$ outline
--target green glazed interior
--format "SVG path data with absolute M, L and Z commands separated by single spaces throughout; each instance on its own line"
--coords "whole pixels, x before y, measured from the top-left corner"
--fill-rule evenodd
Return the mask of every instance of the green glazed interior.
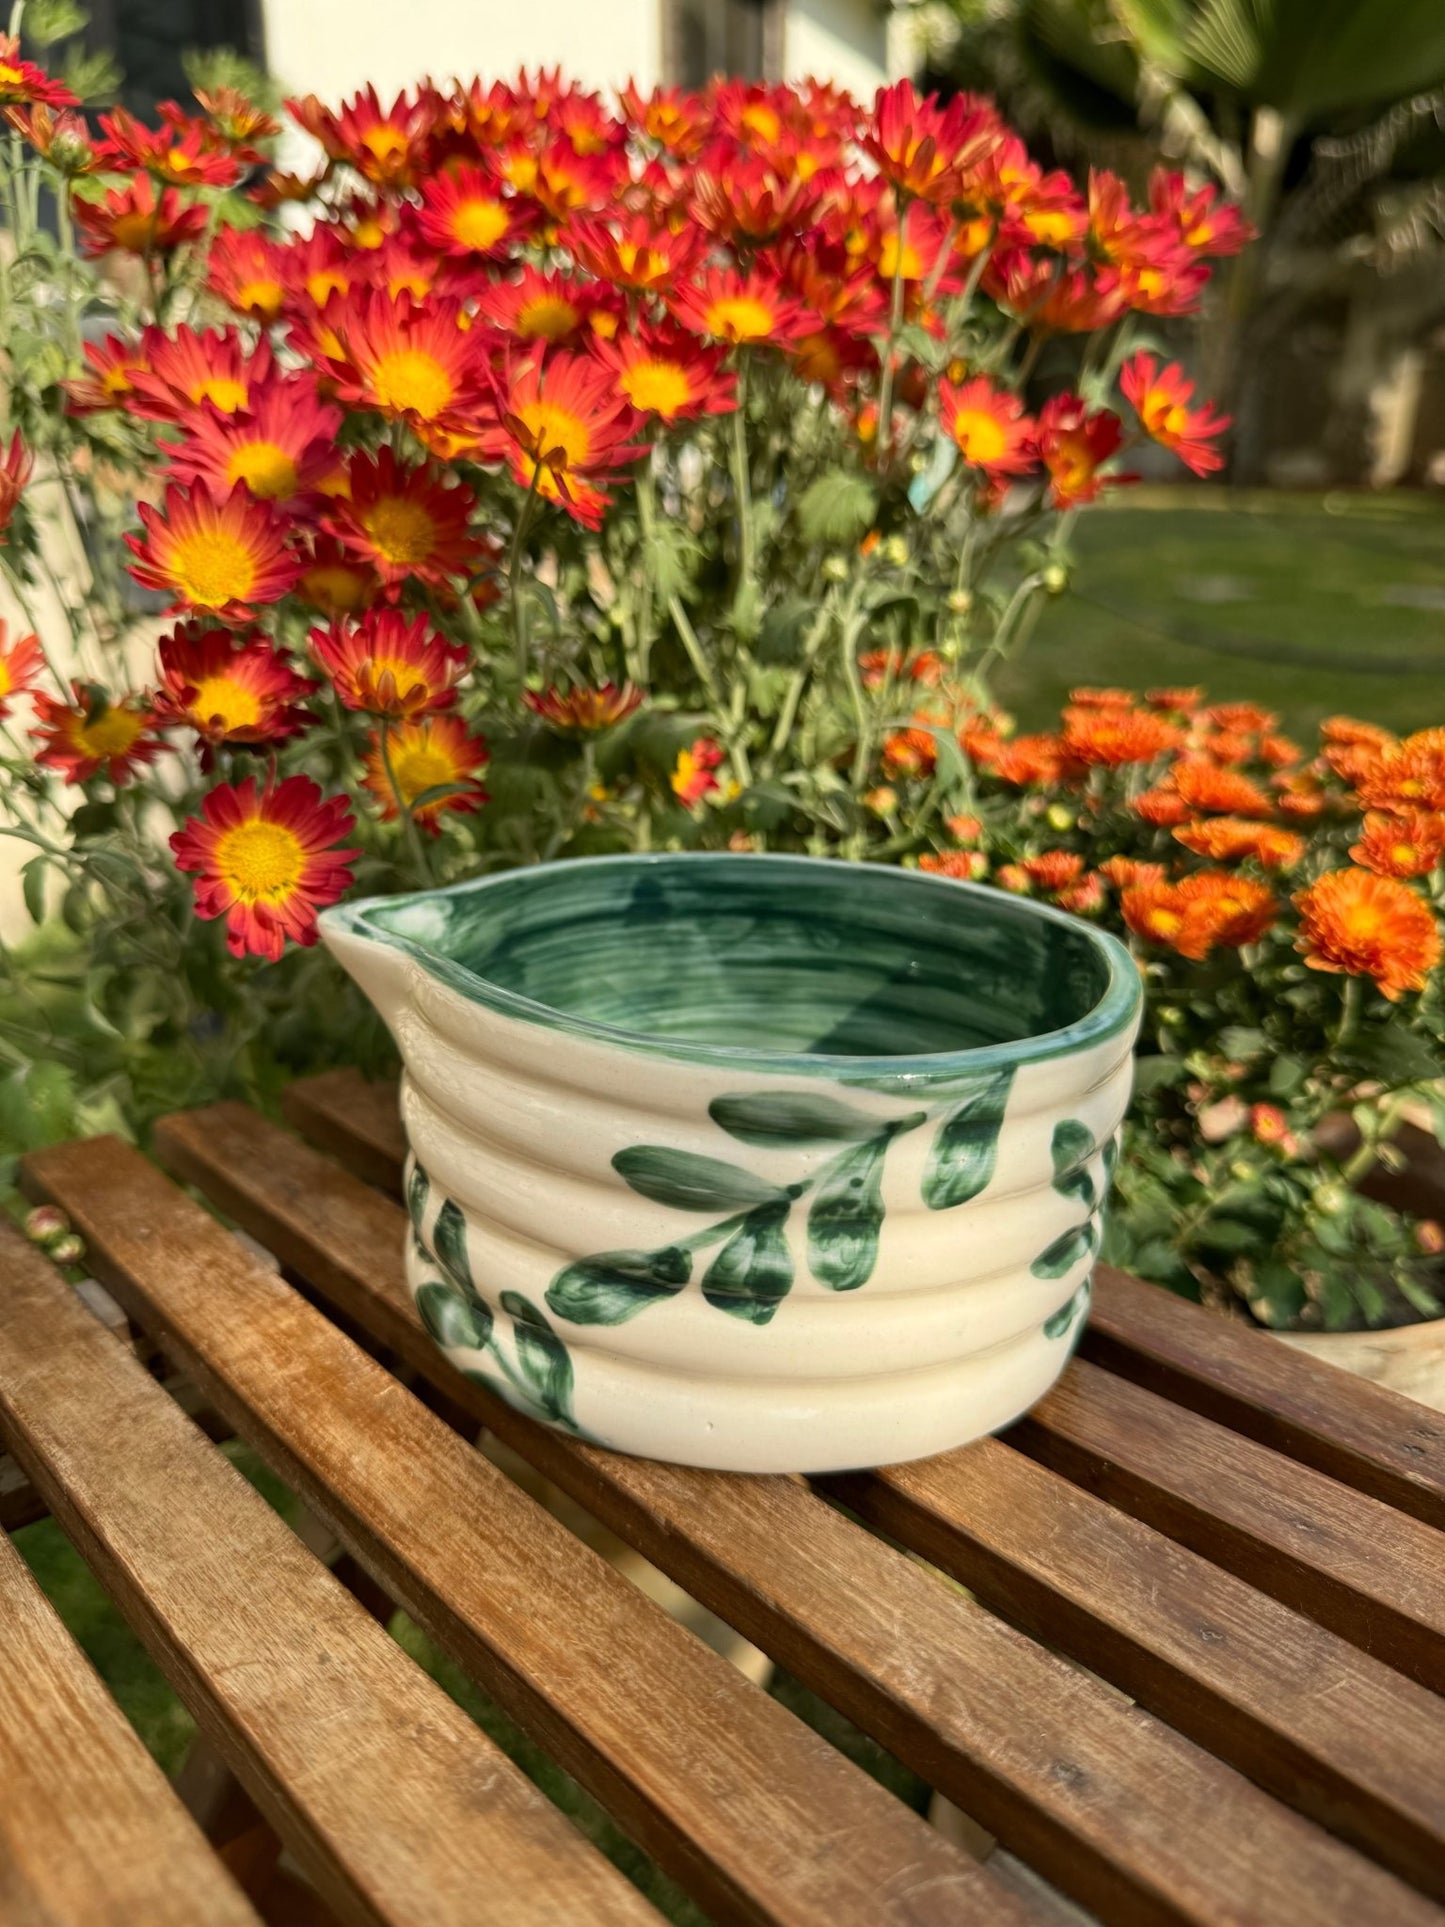
M 1013 1062 L 1099 1041 L 1130 1023 L 1138 1003 L 1138 976 L 1122 945 L 1076 919 L 993 891 L 892 868 L 784 856 L 722 853 L 626 856 L 549 864 L 415 896 L 373 899 L 325 913 L 328 922 L 406 950 L 471 999 L 534 1021 L 586 1031 L 667 1055 L 758 1061 L 809 1070 L 857 1068 L 937 1071 L 940 1056 L 994 1054 Z

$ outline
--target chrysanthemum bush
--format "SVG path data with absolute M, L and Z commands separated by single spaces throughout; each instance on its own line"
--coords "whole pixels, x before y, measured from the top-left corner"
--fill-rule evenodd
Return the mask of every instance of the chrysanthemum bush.
M 1267 910 L 1262 839 L 1284 802 L 1237 772 L 1245 730 L 1119 703 L 1070 720 L 1056 750 L 1009 736 L 988 681 L 1067 577 L 1067 529 L 1078 511 L 1129 480 L 1130 447 L 1152 440 L 1206 475 L 1227 428 L 1151 332 L 1198 305 L 1212 259 L 1246 244 L 1245 223 L 1209 189 L 1161 172 L 1138 207 L 1117 178 L 1044 172 L 982 99 L 923 100 L 904 82 L 865 108 L 830 87 L 715 86 L 603 100 L 552 75 L 289 108 L 322 157 L 305 179 L 275 171 L 276 124 L 230 90 L 163 107 L 153 129 L 120 112 L 90 120 L 11 46 L 0 58 L 4 208 L 15 238 L 2 311 L 16 439 L 0 479 L 4 568 L 30 628 L 0 652 L 11 833 L 31 842 L 26 895 L 44 932 L 11 964 L 3 1016 L 11 1108 L 40 1094 L 65 1124 L 141 1126 L 157 1110 L 343 1054 L 375 1058 L 379 1036 L 314 943 L 316 911 L 345 893 L 451 881 L 495 866 L 645 847 L 781 848 L 958 869 L 1130 922 L 1160 994 L 1161 1050 L 1124 1196 L 1136 1263 L 1171 1281 L 1221 1281 L 1282 1316 L 1315 1301 L 1313 1114 L 1421 1081 L 1358 1059 L 1382 1035 L 1375 993 L 1343 1023 L 1338 985 Z M 1258 1164 L 1281 1210 L 1230 1252 L 1200 1230 L 1226 1221 L 1205 1124 L 1225 1062 L 1244 1066 L 1218 1094 L 1247 1102 L 1283 1055 L 1280 1027 L 1303 1038 L 1277 1142 L 1233 1133 L 1234 1163 Z M 1244 841 L 1202 853 L 1138 811 L 1144 789 L 1214 826 L 1199 771 L 1244 785 L 1226 809 Z M 1387 1291 L 1350 1297 L 1351 1316 L 1427 1304 L 1414 1230 L 1392 1221 Z M 1189 874 L 1156 879 L 1149 927 L 1104 860 L 1162 846 Z M 1249 1274 L 1284 1224 L 1300 1303 Z M 57 572 L 53 523 L 79 530 L 92 580 Z M 60 210 L 54 238 L 35 219 L 42 185 Z M 1387 884 L 1426 920 L 1424 884 Z M 1266 1039 L 1252 1055 L 1221 1040 L 1250 1029 Z

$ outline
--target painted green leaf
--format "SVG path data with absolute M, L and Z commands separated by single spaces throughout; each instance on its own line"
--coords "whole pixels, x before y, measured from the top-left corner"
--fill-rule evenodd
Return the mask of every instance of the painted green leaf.
M 752 1209 L 710 1264 L 701 1284 L 706 1301 L 717 1308 L 761 1326 L 769 1322 L 793 1281 L 793 1262 L 784 1234 L 791 1201 L 786 1199 Z
M 930 1210 L 949 1209 L 969 1201 L 983 1191 L 993 1176 L 998 1141 L 1013 1077 L 1012 1067 L 980 1078 L 946 1113 L 931 1147 L 922 1183 L 923 1202 Z
M 721 1160 L 663 1146 L 639 1145 L 617 1152 L 611 1162 L 631 1188 L 655 1202 L 681 1210 L 703 1212 L 730 1212 L 779 1199 L 780 1189 L 744 1169 Z
M 1035 1277 L 1049 1279 L 1062 1277 L 1076 1264 L 1092 1253 L 1094 1246 L 1092 1221 L 1087 1221 L 1061 1234 L 1033 1262 L 1030 1269 Z
M 547 1305 L 556 1315 L 572 1323 L 586 1325 L 615 1325 L 626 1321 L 655 1301 L 673 1296 L 690 1278 L 691 1255 L 676 1246 L 654 1252 L 623 1250 L 586 1257 L 567 1266 L 556 1275 L 545 1293 Z
M 519 1365 L 531 1388 L 539 1406 L 550 1416 L 569 1425 L 576 1425 L 572 1413 L 573 1369 L 566 1346 L 552 1329 L 544 1314 L 519 1292 L 507 1291 L 501 1294 L 501 1306 L 513 1319 L 513 1334 Z
M 1090 1286 L 1086 1280 L 1071 1296 L 1043 1325 L 1043 1335 L 1052 1340 L 1066 1335 L 1076 1320 L 1087 1308 L 1090 1297 Z
M 428 1174 L 419 1162 L 414 1162 L 407 1182 L 407 1203 L 413 1225 L 420 1238 L 423 1217 L 430 1189 Z
M 428 1282 L 417 1288 L 416 1299 L 418 1313 L 431 1336 L 444 1347 L 482 1348 L 487 1342 L 493 1323 L 492 1314 L 480 1301 L 470 1302 L 451 1286 L 441 1282 Z
M 1112 1186 L 1114 1174 L 1120 1154 L 1120 1138 L 1117 1132 L 1106 1140 L 1103 1146 L 1104 1180 L 1103 1189 L 1106 1198 Z
M 834 1141 L 861 1141 L 877 1135 L 882 1121 L 821 1092 L 763 1092 L 744 1095 L 728 1095 L 714 1099 L 709 1106 L 710 1117 L 725 1131 L 744 1142 L 767 1148 L 806 1145 Z M 910 1123 L 922 1122 L 927 1113 L 915 1113 Z
M 876 1263 L 880 1229 L 884 1214 L 881 1185 L 884 1155 L 893 1134 L 887 1133 L 842 1154 L 827 1168 L 814 1195 L 808 1219 L 808 1251 L 810 1268 L 815 1278 L 835 1290 L 853 1290 L 866 1283 Z
M 1051 1142 L 1051 1153 L 1053 1169 L 1052 1187 L 1063 1196 L 1075 1198 L 1091 1209 L 1095 1201 L 1095 1189 L 1093 1179 L 1086 1167 L 1096 1150 L 1092 1132 L 1078 1119 L 1063 1119 L 1055 1125 Z
M 454 1283 L 471 1299 L 476 1296 L 467 1247 L 465 1218 L 459 1206 L 452 1199 L 445 1199 L 440 1207 L 433 1230 L 433 1245 L 438 1262 Z

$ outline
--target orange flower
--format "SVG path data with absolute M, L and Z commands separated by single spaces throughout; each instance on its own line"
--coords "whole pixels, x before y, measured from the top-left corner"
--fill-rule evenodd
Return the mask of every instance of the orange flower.
M 1191 961 L 1201 961 L 1219 944 L 1235 948 L 1255 941 L 1269 929 L 1278 911 L 1277 901 L 1266 886 L 1246 878 L 1206 870 L 1175 883 L 1160 879 L 1125 887 L 1119 904 L 1126 924 L 1137 936 L 1169 946 Z
M 286 252 L 257 231 L 222 228 L 212 246 L 207 263 L 207 286 L 234 311 L 265 326 L 277 320 L 286 299 Z
M 80 114 L 63 109 L 57 113 L 42 101 L 25 106 L 9 105 L 3 109 L 6 122 L 64 175 L 73 178 L 93 172 L 97 163 L 89 127 Z
M 1102 908 L 1105 900 L 1104 882 L 1099 872 L 1090 872 L 1074 883 L 1059 890 L 1054 897 L 1058 906 L 1076 915 L 1093 915 Z
M 1113 767 L 1152 762 L 1181 743 L 1181 732 L 1163 717 L 1148 711 L 1118 708 L 1083 708 L 1072 706 L 1063 710 L 1063 747 L 1069 756 L 1083 765 Z
M 1156 883 L 1165 879 L 1165 866 L 1160 863 L 1140 860 L 1120 855 L 1110 858 L 1099 866 L 1099 872 L 1111 883 L 1119 888 Z
M 137 559 L 127 567 L 140 585 L 173 595 L 172 609 L 202 609 L 230 624 L 251 620 L 255 605 L 275 602 L 291 590 L 301 570 L 298 561 L 285 547 L 285 525 L 274 509 L 253 497 L 240 483 L 221 501 L 200 484 L 189 490 L 168 486 L 161 511 L 143 502 L 139 507 L 145 537 L 128 534 L 124 540 Z
M 983 376 L 956 387 L 945 378 L 939 388 L 941 425 L 956 443 L 965 462 L 992 476 L 1026 473 L 1035 463 L 1034 424 L 1015 395 L 997 389 Z
M 565 735 L 586 735 L 613 727 L 634 712 L 643 700 L 643 691 L 629 682 L 620 687 L 609 681 L 595 687 L 575 685 L 565 691 L 554 687 L 541 692 L 522 690 L 523 703 L 556 730 Z
M 1255 231 L 1234 204 L 1220 200 L 1218 187 L 1210 183 L 1191 189 L 1183 174 L 1156 168 L 1149 182 L 1150 209 L 1156 217 L 1173 225 L 1184 246 L 1205 257 L 1221 257 L 1238 253 L 1255 235 Z
M 32 633 L 19 637 L 12 643 L 7 644 L 7 624 L 0 618 L 0 722 L 9 717 L 14 699 L 32 688 L 45 666 L 44 656 L 37 636 Z
M 340 353 L 331 357 L 338 400 L 404 422 L 415 429 L 466 427 L 466 415 L 482 397 L 484 376 L 477 330 L 462 327 L 463 311 L 455 300 L 435 298 L 420 309 L 409 300 L 353 290 L 327 305 L 325 320 L 340 345 Z
M 1247 778 L 1232 770 L 1221 768 L 1205 758 L 1185 757 L 1174 766 L 1169 780 L 1183 802 L 1193 810 L 1210 813 L 1265 817 L 1270 812 L 1270 800 L 1267 794 Z
M 309 605 L 332 617 L 355 614 L 371 605 L 380 593 L 381 585 L 376 573 L 369 564 L 348 552 L 334 537 L 318 533 L 313 539 L 309 556 L 303 555 L 296 591 Z
M 693 332 L 730 345 L 761 345 L 786 346 L 805 335 L 814 324 L 796 300 L 784 292 L 774 277 L 754 268 L 745 273 L 735 270 L 710 269 L 671 295 L 668 304 L 677 321 Z
M 1326 807 L 1328 798 L 1318 778 L 1310 772 L 1302 772 L 1283 779 L 1275 779 L 1277 790 L 1276 801 L 1281 812 L 1297 820 L 1312 820 L 1320 816 Z
M 526 237 L 536 223 L 536 211 L 527 203 L 505 194 L 494 179 L 473 166 L 460 166 L 454 171 L 432 175 L 421 184 L 422 202 L 416 221 L 420 234 L 434 248 L 449 256 L 476 259 L 505 256 L 516 242 Z
M 167 186 L 158 198 L 150 175 L 138 175 L 129 185 L 112 189 L 98 202 L 73 195 L 71 205 L 73 218 L 86 255 L 95 258 L 114 250 L 145 257 L 165 255 L 184 244 L 200 239 L 206 229 L 208 214 L 203 205 L 186 206 L 177 190 Z
M 956 814 L 945 819 L 945 827 L 950 835 L 958 844 L 967 845 L 978 842 L 983 837 L 983 825 L 980 818 L 971 814 Z
M 1204 693 L 1201 687 L 1172 687 L 1147 690 L 1145 700 L 1152 707 L 1172 712 L 1191 713 L 1199 707 Z
M 1081 709 L 1100 709 L 1111 710 L 1131 708 L 1138 701 L 1133 691 L 1117 687 L 1082 686 L 1071 689 L 1069 697 L 1070 706 Z
M 1193 852 L 1218 863 L 1252 858 L 1268 869 L 1288 868 L 1300 861 L 1306 849 L 1305 838 L 1270 824 L 1224 816 L 1174 829 L 1174 839 Z
M 918 857 L 918 868 L 925 872 L 960 880 L 979 880 L 987 874 L 988 861 L 983 852 L 956 850 L 941 853 L 925 852 Z
M 1371 812 L 1365 817 L 1361 840 L 1348 851 L 1353 861 L 1382 876 L 1405 878 L 1427 875 L 1436 869 L 1445 855 L 1445 813 L 1405 810 L 1393 813 Z
M 1084 858 L 1077 853 L 1061 850 L 1053 850 L 1022 859 L 1021 866 L 1032 882 L 1044 890 L 1057 891 L 1077 881 L 1084 872 Z
M 1000 866 L 992 879 L 997 886 L 1013 894 L 1028 895 L 1032 893 L 1033 886 L 1026 872 L 1017 864 L 1007 863 Z
M 146 701 L 135 697 L 112 705 L 102 688 L 77 681 L 71 682 L 73 704 L 37 691 L 33 696 L 38 726 L 29 733 L 41 746 L 34 757 L 37 763 L 60 771 L 67 783 L 80 784 L 102 772 L 117 786 L 143 765 L 153 762 L 164 746 L 151 734 L 159 719 Z
M 324 800 L 320 789 L 308 776 L 296 775 L 263 790 L 255 778 L 216 786 L 203 798 L 200 815 L 189 818 L 169 840 L 179 870 L 195 874 L 196 915 L 204 919 L 225 917 L 227 945 L 233 956 L 259 955 L 276 962 L 288 940 L 307 946 L 315 943 L 317 909 L 339 900 L 353 879 L 348 863 L 358 852 L 333 847 L 355 827 L 345 798 Z
M 630 81 L 618 96 L 629 121 L 638 132 L 683 160 L 695 155 L 707 135 L 702 96 L 672 88 L 655 88 L 645 99 Z
M 483 740 L 468 734 L 463 720 L 454 714 L 442 713 L 406 720 L 396 727 L 386 724 L 374 734 L 364 760 L 364 783 L 377 800 L 383 821 L 396 820 L 403 805 L 417 826 L 430 835 L 440 834 L 440 817 L 447 812 L 475 812 L 488 798 L 475 773 L 489 761 Z M 421 802 L 432 789 L 447 792 Z
M 884 177 L 903 194 L 946 205 L 963 196 L 965 169 L 976 166 L 991 149 L 1002 142 L 1005 132 L 992 103 L 961 93 L 941 106 L 937 94 L 920 98 L 911 81 L 904 79 L 878 92 L 871 121 L 862 132 L 861 143 Z
M 253 351 L 235 329 L 195 331 L 184 325 L 169 333 L 154 326 L 142 334 L 138 361 L 128 370 L 134 412 L 152 420 L 190 425 L 195 410 L 231 418 L 248 410 L 275 376 L 274 361 L 264 336 Z
M 610 476 L 622 462 L 635 460 L 645 451 L 628 443 L 638 418 L 616 394 L 611 373 L 588 357 L 554 353 L 544 361 L 532 357 L 509 367 L 499 395 L 501 426 L 482 431 L 482 449 L 491 458 L 507 460 L 517 484 L 560 506 L 586 527 L 598 527 L 609 498 L 592 483 Z
M 735 378 L 723 365 L 723 350 L 705 346 L 679 329 L 657 329 L 625 334 L 613 342 L 597 342 L 592 353 L 602 365 L 612 371 L 616 395 L 640 415 L 653 416 L 668 423 L 732 411 L 736 404 Z
M 238 483 L 259 499 L 286 503 L 319 486 L 336 470 L 336 436 L 343 418 L 340 410 L 319 402 L 309 380 L 277 382 L 254 396 L 248 411 L 224 419 L 203 415 L 188 425 L 190 432 L 182 442 L 170 446 L 169 472 L 183 484 L 203 483 L 218 496 L 226 496 Z
M 1027 787 L 1050 784 L 1058 780 L 1064 770 L 1067 760 L 1060 738 L 1045 734 L 1019 736 L 1000 745 L 996 752 L 991 750 L 986 762 L 992 774 L 1013 787 Z
M 1394 733 L 1376 724 L 1344 716 L 1326 718 L 1320 725 L 1320 736 L 1328 743 L 1351 746 L 1362 746 L 1377 750 L 1383 750 L 1395 745 L 1398 740 Z
M 936 730 L 923 725 L 932 719 L 923 717 L 908 728 L 890 733 L 882 745 L 881 761 L 884 772 L 892 778 L 932 775 L 937 763 L 938 744 Z
M 1302 920 L 1297 946 L 1311 969 L 1371 977 L 1387 1000 L 1396 1001 L 1406 991 L 1423 989 L 1441 954 L 1441 937 L 1428 906 L 1400 880 L 1353 868 L 1328 872 L 1293 899 Z
M 236 637 L 227 630 L 189 621 L 158 644 L 162 678 L 154 705 L 160 722 L 191 726 L 206 744 L 276 742 L 301 733 L 314 719 L 297 703 L 314 689 L 316 684 L 297 674 L 264 637 Z
M 133 374 L 146 365 L 138 344 L 128 344 L 114 336 L 108 336 L 104 343 L 82 342 L 82 351 L 89 370 L 85 375 L 67 380 L 63 385 L 67 399 L 67 413 L 78 416 L 120 407 L 134 393 Z
M 383 609 L 370 612 L 357 621 L 334 621 L 329 630 L 313 629 L 310 634 L 311 650 L 345 707 L 392 719 L 408 719 L 449 705 L 454 699 L 455 686 L 471 665 L 467 649 L 449 644 L 433 631 L 426 616 L 419 615 L 409 622 L 399 610 Z
M 1445 809 L 1445 729 L 1419 731 L 1398 743 L 1386 745 L 1355 779 L 1355 791 L 1362 806 L 1389 810 L 1402 808 Z
M 1207 720 L 1226 731 L 1240 731 L 1258 734 L 1274 728 L 1280 720 L 1275 713 L 1249 701 L 1212 705 L 1206 712 Z
M 1120 475 L 1103 476 L 1101 466 L 1116 454 L 1122 443 L 1122 428 L 1118 417 L 1106 409 L 1092 410 L 1076 395 L 1060 394 L 1046 402 L 1037 419 L 1037 450 L 1051 478 L 1050 499 L 1054 507 L 1065 508 L 1095 501 L 1106 485 L 1133 479 Z
M 689 809 L 696 809 L 707 795 L 720 791 L 721 786 L 715 772 L 723 761 L 723 750 L 719 744 L 707 737 L 699 737 L 691 745 L 680 750 L 669 778 L 670 787 L 679 800 Z
M 566 240 L 580 264 L 610 286 L 664 296 L 691 267 L 703 245 L 697 233 L 688 227 L 676 232 L 656 226 L 642 215 L 627 219 L 619 232 L 599 220 L 577 219 L 567 229 Z
M 441 469 L 431 463 L 408 469 L 385 444 L 372 456 L 353 454 L 347 473 L 348 493 L 334 499 L 318 525 L 372 567 L 388 594 L 393 596 L 410 577 L 431 587 L 446 587 L 452 578 L 467 575 L 485 548 L 480 537 L 470 532 L 470 516 L 477 503 L 471 490 L 460 484 L 446 485 Z
M 1188 405 L 1194 393 L 1194 384 L 1186 379 L 1179 363 L 1171 363 L 1160 372 L 1154 357 L 1139 352 L 1120 368 L 1120 388 L 1134 409 L 1147 436 L 1175 453 L 1194 474 L 1204 475 L 1222 468 L 1224 459 L 1219 449 L 1212 445 L 1229 428 L 1232 418 L 1218 414 L 1211 402 L 1193 410 Z

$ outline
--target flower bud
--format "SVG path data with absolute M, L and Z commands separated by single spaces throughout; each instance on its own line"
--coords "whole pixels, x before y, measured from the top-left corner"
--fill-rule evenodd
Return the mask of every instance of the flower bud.
M 23 1220 L 24 1234 L 33 1242 L 42 1246 L 48 1246 L 56 1240 L 65 1236 L 70 1230 L 70 1222 L 66 1213 L 57 1207 L 48 1205 L 34 1207 Z
M 1159 1007 L 1157 1014 L 1159 1022 L 1167 1028 L 1177 1028 L 1183 1025 L 1186 1020 L 1185 1012 L 1179 1006 L 1168 1005 Z
M 847 579 L 849 572 L 848 560 L 840 555 L 834 554 L 826 557 L 822 564 L 822 574 L 825 580 L 835 583 L 841 583 Z
M 1063 832 L 1076 826 L 1076 816 L 1074 811 L 1060 801 L 1050 805 L 1046 813 L 1046 817 L 1050 827 L 1059 832 Z
M 880 816 L 887 816 L 896 810 L 899 801 L 897 791 L 891 787 L 886 785 L 877 787 L 867 792 L 862 799 L 866 808 Z
M 906 539 L 900 535 L 892 535 L 884 542 L 882 551 L 885 561 L 895 567 L 903 567 L 909 559 L 909 548 Z
M 1419 1250 L 1426 1255 L 1437 1255 L 1445 1250 L 1445 1230 L 1438 1221 L 1431 1219 L 1420 1220 L 1414 1229 L 1414 1240 Z
M 56 1265 L 71 1266 L 78 1264 L 84 1258 L 85 1248 L 83 1240 L 77 1234 L 69 1233 L 49 1245 L 47 1254 Z
M 961 616 L 968 614 L 972 608 L 974 600 L 973 593 L 967 589 L 960 589 L 950 592 L 947 598 L 946 605 L 950 613 Z
M 1058 596 L 1067 588 L 1069 580 L 1068 570 L 1062 565 L 1055 563 L 1047 566 L 1042 573 L 1042 585 L 1049 596 Z
M 1349 1193 L 1345 1185 L 1332 1181 L 1316 1186 L 1312 1196 L 1312 1204 L 1317 1213 L 1326 1217 L 1338 1216 L 1347 1206 Z
M 996 884 L 1005 890 L 1017 894 L 1026 895 L 1032 892 L 1032 881 L 1021 865 L 1011 863 L 1000 866 L 995 876 Z
M 1287 1120 L 1284 1113 L 1277 1105 L 1262 1102 L 1252 1105 L 1249 1115 L 1250 1132 L 1259 1143 L 1274 1145 L 1282 1144 L 1288 1134 Z

